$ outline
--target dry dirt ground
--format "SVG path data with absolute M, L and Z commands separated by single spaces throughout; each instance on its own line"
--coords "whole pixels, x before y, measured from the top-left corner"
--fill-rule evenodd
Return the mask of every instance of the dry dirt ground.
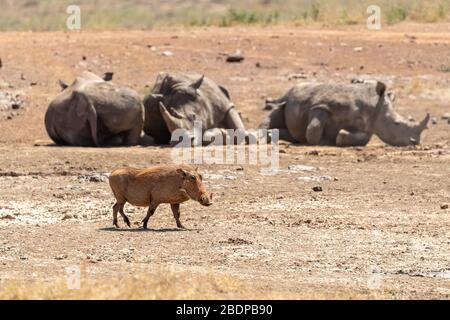
M 10 280 L 20 280 L 29 283 L 51 282 L 66 277 L 66 267 L 82 266 L 85 282 L 101 279 L 120 279 L 161 270 L 199 275 L 206 274 L 230 277 L 250 288 L 245 298 L 281 297 L 444 298 L 450 298 L 450 209 L 445 209 L 450 203 L 450 125 L 440 117 L 450 110 L 450 88 L 448 68 L 450 64 L 450 25 L 401 25 L 371 32 L 355 26 L 334 30 L 319 30 L 288 27 L 166 29 L 162 30 L 89 33 L 0 33 L 0 91 L 24 101 L 18 108 L 5 105 L 0 112 L 0 293 Z M 130 228 L 112 229 L 112 195 L 105 177 L 114 167 L 124 165 L 142 167 L 171 161 L 171 148 L 155 147 L 108 148 L 52 147 L 42 121 L 48 103 L 58 92 L 57 79 L 71 80 L 85 68 L 100 74 L 108 70 L 115 73 L 115 82 L 130 86 L 145 95 L 158 73 L 164 70 L 193 70 L 204 73 L 228 88 L 248 127 L 256 127 L 266 114 L 262 109 L 264 98 L 279 96 L 297 81 L 311 80 L 348 82 L 356 76 L 384 80 L 397 97 L 397 109 L 403 115 L 421 119 L 428 111 L 434 118 L 419 147 L 397 148 L 387 146 L 375 138 L 364 148 L 311 147 L 284 143 L 280 145 L 280 172 L 272 176 L 261 174 L 259 165 L 200 165 L 207 188 L 215 193 L 215 205 L 205 208 L 191 201 L 182 206 L 182 220 L 188 230 L 177 230 L 169 207 L 161 206 L 150 220 L 150 230 L 144 232 L 137 223 L 144 217 L 145 209 L 126 206 L 125 210 L 135 224 Z M 241 50 L 246 58 L 242 63 L 225 63 L 225 54 Z M 242 297 L 219 289 L 211 297 Z M 321 192 L 312 191 L 315 186 L 323 187 Z

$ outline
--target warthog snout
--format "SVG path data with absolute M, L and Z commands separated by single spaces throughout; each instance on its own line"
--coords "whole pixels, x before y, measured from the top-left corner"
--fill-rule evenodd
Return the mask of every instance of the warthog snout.
M 208 206 L 212 205 L 212 194 L 213 193 L 209 194 L 205 192 L 205 193 L 202 194 L 199 199 L 199 203 L 204 206 Z

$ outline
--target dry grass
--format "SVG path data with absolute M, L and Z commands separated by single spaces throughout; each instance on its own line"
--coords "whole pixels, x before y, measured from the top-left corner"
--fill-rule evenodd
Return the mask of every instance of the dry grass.
M 158 272 L 151 274 L 144 274 L 123 278 L 100 278 L 94 279 L 88 278 L 82 279 L 80 289 L 69 289 L 66 280 L 62 279 L 51 282 L 27 282 L 16 280 L 4 281 L 0 287 L 0 300 L 30 300 L 79 299 L 85 300 L 98 299 L 128 299 L 132 300 L 147 299 L 156 300 L 160 299 L 181 300 L 191 299 L 195 300 L 204 299 L 340 299 L 378 299 L 388 297 L 382 292 L 376 291 L 358 292 L 340 288 L 331 289 L 327 292 L 318 292 L 307 288 L 301 293 L 279 292 L 254 288 L 251 283 L 245 283 L 238 279 L 229 276 L 208 274 L 200 275 L 190 273 Z
M 333 1 L 319 0 L 208 0 L 190 1 L 168 0 L 151 1 L 137 0 L 128 1 L 106 0 L 79 0 L 75 3 L 81 7 L 82 21 L 82 29 L 98 30 L 136 28 L 149 28 L 162 25 L 204 25 L 227 26 L 239 24 L 258 24 L 263 25 L 279 23 L 292 23 L 298 25 L 312 24 L 327 25 L 342 25 L 365 24 L 368 15 L 366 11 L 368 6 L 374 4 L 372 0 L 337 0 Z M 65 29 L 65 22 L 67 18 L 66 7 L 74 1 L 64 0 L 18 0 L 14 1 L 6 0 L 0 0 L 0 31 L 22 31 L 31 30 L 40 31 Z M 429 22 L 447 21 L 450 16 L 450 0 L 432 0 L 428 1 L 416 0 L 380 0 L 375 3 L 381 7 L 382 23 L 393 24 L 404 21 Z

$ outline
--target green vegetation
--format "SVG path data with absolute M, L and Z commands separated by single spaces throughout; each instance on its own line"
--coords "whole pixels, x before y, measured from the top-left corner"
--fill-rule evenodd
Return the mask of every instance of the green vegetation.
M 67 17 L 66 9 L 68 5 L 75 4 L 81 6 L 81 14 L 82 30 L 128 29 L 151 28 L 155 26 L 185 25 L 200 26 L 206 26 L 210 25 L 226 27 L 236 25 L 268 25 L 280 23 L 293 24 L 345 25 L 364 24 L 368 16 L 366 10 L 369 5 L 374 4 L 373 0 L 337 0 L 333 1 L 317 0 L 202 0 L 195 1 L 191 0 L 182 1 L 178 0 L 156 0 L 152 1 L 140 0 L 121 1 L 115 0 L 79 0 L 75 1 L 67 0 L 0 0 L 0 31 L 29 31 L 64 30 Z M 450 15 L 450 0 L 379 0 L 375 3 L 380 6 L 383 24 L 393 24 L 405 21 L 421 22 L 428 23 L 449 21 Z

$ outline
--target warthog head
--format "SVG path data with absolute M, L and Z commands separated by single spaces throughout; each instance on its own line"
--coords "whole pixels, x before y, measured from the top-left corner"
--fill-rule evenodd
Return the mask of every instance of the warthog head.
M 198 172 L 196 168 L 195 171 L 190 171 L 183 169 L 178 169 L 182 176 L 183 180 L 181 188 L 188 196 L 190 198 L 198 202 L 202 205 L 206 206 L 210 206 L 212 203 L 212 199 L 213 193 L 208 194 L 202 182 L 202 176 Z
M 394 97 L 392 93 L 384 94 L 385 87 L 383 83 L 381 88 L 376 90 L 382 90 L 377 107 L 378 111 L 374 120 L 373 125 L 374 133 L 384 142 L 394 146 L 401 146 L 416 145 L 420 144 L 421 133 L 426 129 L 430 116 L 428 113 L 420 123 L 410 121 L 404 118 L 395 111 L 393 107 Z

